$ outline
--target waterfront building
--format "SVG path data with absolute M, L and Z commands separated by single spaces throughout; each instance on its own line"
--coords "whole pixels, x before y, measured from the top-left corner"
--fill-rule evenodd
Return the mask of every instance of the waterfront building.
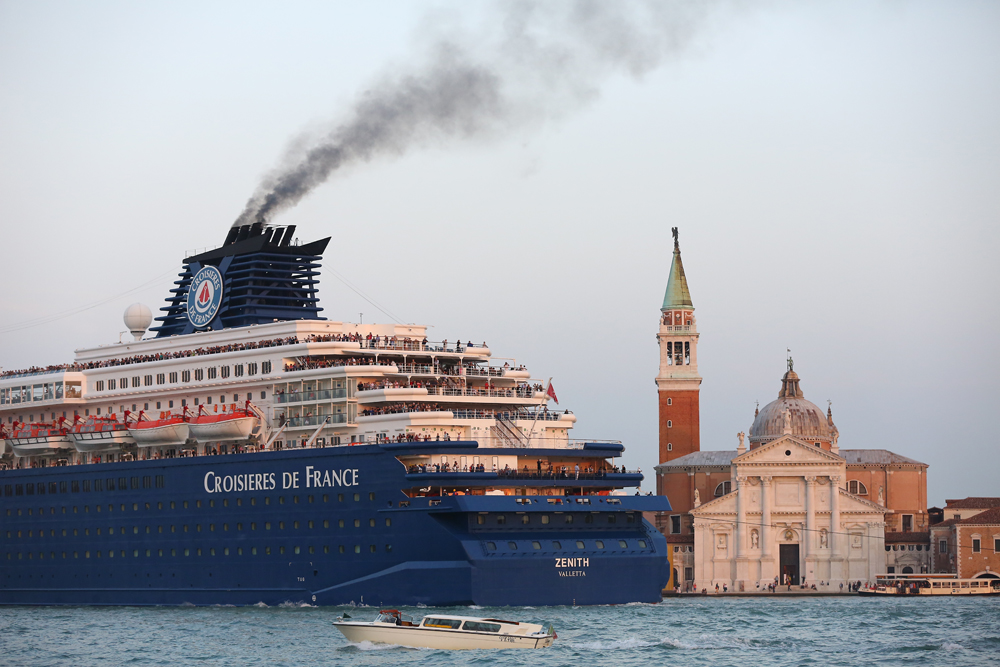
M 1000 572 L 1000 497 L 971 497 L 963 499 L 948 499 L 943 511 L 945 519 L 929 528 L 933 556 L 932 571 L 939 573 L 951 573 L 963 578 L 980 577 L 996 578 Z
M 801 504 L 787 511 L 805 517 L 806 476 L 813 477 L 821 487 L 835 477 L 838 489 L 859 502 L 857 524 L 843 536 L 853 541 L 855 534 L 866 536 L 884 535 L 885 542 L 878 546 L 880 563 L 858 564 L 853 545 L 849 550 L 824 564 L 817 544 L 811 551 L 816 558 L 806 561 L 807 544 L 800 542 L 799 576 L 811 580 L 821 572 L 857 579 L 852 573 L 895 571 L 927 572 L 930 568 L 930 524 L 927 511 L 927 464 L 884 449 L 840 449 L 831 408 L 824 411 L 804 397 L 798 376 L 790 362 L 777 399 L 755 412 L 748 445 L 742 432 L 738 449 L 702 451 L 700 447 L 697 353 L 698 334 L 693 315 L 694 308 L 681 260 L 675 229 L 675 246 L 657 337 L 661 352 L 658 376 L 660 463 L 656 468 L 658 493 L 669 496 L 673 510 L 657 516 L 656 525 L 665 535 L 671 551 L 674 581 L 685 590 L 700 578 L 695 574 L 701 537 L 696 538 L 697 511 L 739 490 L 737 467 L 749 462 L 739 457 L 788 437 L 823 453 L 817 461 L 841 461 L 824 473 L 798 474 Z M 713 563 L 732 551 L 733 562 L 718 571 L 732 570 L 730 581 L 746 581 L 751 565 L 737 572 L 735 550 L 719 548 L 717 539 L 712 552 Z M 747 474 L 749 486 L 758 486 L 760 478 L 791 475 L 787 466 L 779 466 L 770 472 L 758 470 L 766 461 L 755 458 L 754 468 L 759 474 Z M 882 509 L 881 528 L 868 526 L 875 507 Z M 712 507 L 716 521 L 720 521 L 723 503 Z M 832 530 L 828 515 L 824 515 L 828 532 Z M 677 359 L 678 345 L 682 353 L 681 364 Z M 689 364 L 686 351 L 692 350 Z M 779 574 L 779 566 L 771 577 Z

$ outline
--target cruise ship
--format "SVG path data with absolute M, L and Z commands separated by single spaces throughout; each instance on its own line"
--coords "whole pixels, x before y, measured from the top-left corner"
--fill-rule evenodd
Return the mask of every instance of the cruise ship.
M 646 517 L 670 508 L 667 498 L 636 493 L 643 476 L 621 465 L 622 443 L 572 438 L 577 416 L 555 404 L 553 386 L 508 357 L 502 364 L 483 341 L 428 340 L 426 325 L 358 324 L 325 320 L 317 298 L 320 262 L 330 238 L 299 244 L 293 228 L 256 224 L 232 229 L 221 247 L 187 257 L 154 327 L 150 309 L 137 304 L 125 311 L 133 341 L 77 350 L 72 364 L 0 373 L 0 604 L 198 605 L 303 602 L 320 605 L 580 605 L 659 601 L 670 575 L 666 541 Z

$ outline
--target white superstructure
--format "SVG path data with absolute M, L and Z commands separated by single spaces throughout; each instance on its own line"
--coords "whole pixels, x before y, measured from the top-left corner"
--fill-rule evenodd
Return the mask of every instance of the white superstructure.
M 251 400 L 263 417 L 252 444 L 276 448 L 306 442 L 319 445 L 422 439 L 477 440 L 483 445 L 569 447 L 569 432 L 577 418 L 567 411 L 548 411 L 545 384 L 511 362 L 491 363 L 491 351 L 481 343 L 425 340 L 426 326 L 390 324 L 357 324 L 317 320 L 298 320 L 142 340 L 77 350 L 73 365 L 0 376 L 0 417 L 5 425 L 21 422 L 27 424 L 113 415 L 123 420 L 125 413 L 159 414 L 203 411 L 211 414 Z M 185 443 L 143 448 L 136 456 L 174 455 L 185 449 L 207 454 L 220 445 L 188 437 Z M 69 463 L 84 463 L 90 454 L 78 450 L 69 457 Z

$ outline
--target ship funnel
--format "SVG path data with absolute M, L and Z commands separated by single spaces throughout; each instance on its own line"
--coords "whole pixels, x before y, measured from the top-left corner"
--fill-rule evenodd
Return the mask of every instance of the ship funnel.
M 289 225 L 285 230 L 285 232 L 280 244 L 280 246 L 289 246 L 294 234 L 297 225 Z
M 224 246 L 229 245 L 234 242 L 238 233 L 239 229 L 238 227 L 231 227 L 228 232 L 225 240 L 223 244 Z
M 150 310 L 146 305 L 139 303 L 134 303 L 125 310 L 123 318 L 125 325 L 133 336 L 135 341 L 141 340 L 147 329 L 152 322 L 152 314 Z

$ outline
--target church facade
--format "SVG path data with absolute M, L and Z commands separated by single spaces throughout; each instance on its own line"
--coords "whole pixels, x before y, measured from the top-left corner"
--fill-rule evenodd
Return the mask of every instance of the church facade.
M 886 534 L 921 546 L 929 537 L 926 488 L 927 465 L 883 449 L 839 449 L 839 433 L 829 408 L 825 413 L 805 398 L 790 358 L 777 399 L 756 411 L 749 436 L 738 434 L 739 446 L 733 450 L 701 450 L 697 394 L 701 381 L 697 371 L 697 334 L 693 314 L 694 308 L 680 258 L 679 243 L 674 229 L 674 254 L 657 337 L 660 348 L 660 368 L 656 379 L 660 409 L 660 463 L 656 468 L 658 493 L 669 496 L 674 511 L 657 516 L 657 525 L 666 536 L 674 567 L 673 580 L 681 589 L 724 586 L 736 590 L 752 590 L 772 582 L 816 585 L 818 590 L 839 590 L 841 583 L 873 580 L 875 575 L 886 573 L 891 548 Z

